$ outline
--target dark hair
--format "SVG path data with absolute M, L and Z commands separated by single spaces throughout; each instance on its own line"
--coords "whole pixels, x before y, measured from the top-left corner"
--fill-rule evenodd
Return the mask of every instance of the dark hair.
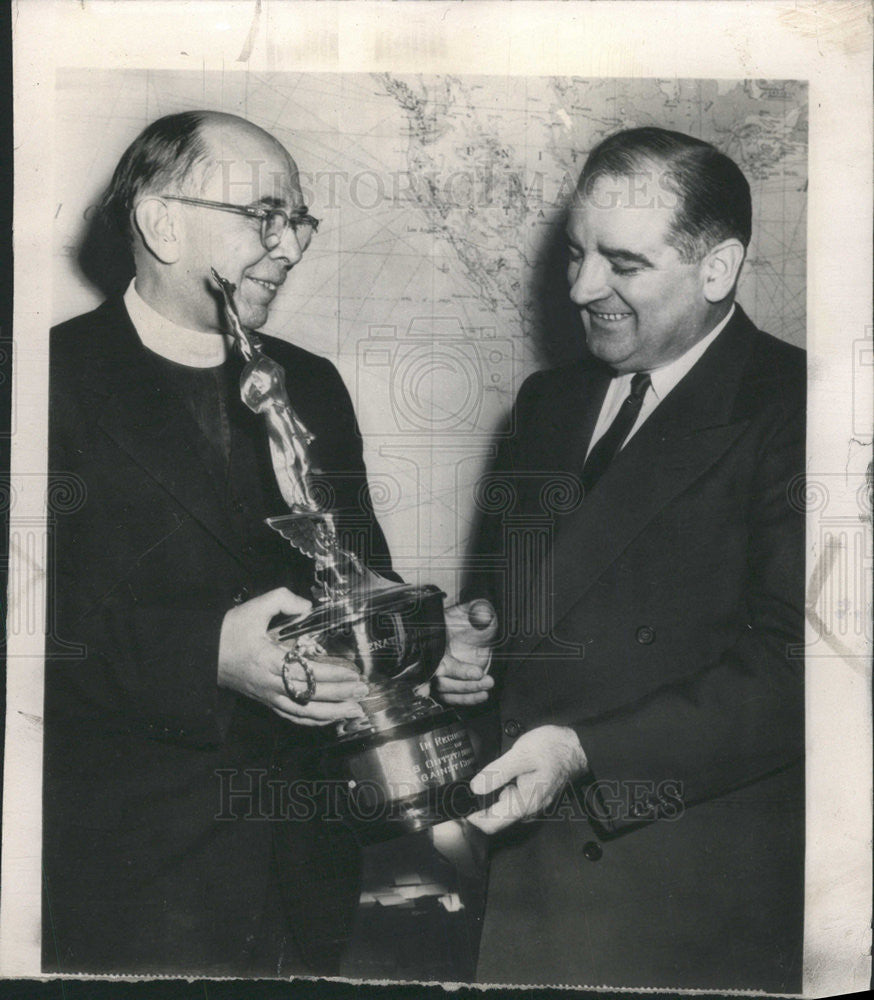
M 664 171 L 659 178 L 661 188 L 676 196 L 677 201 L 668 240 L 687 262 L 698 260 L 724 239 L 736 238 L 747 248 L 751 236 L 752 214 L 749 184 L 736 163 L 709 143 L 684 134 L 655 127 L 642 127 L 618 132 L 603 140 L 590 153 L 578 183 L 578 191 L 590 195 L 594 184 L 600 177 L 629 177 L 652 170 L 654 166 Z
M 205 179 L 202 175 L 192 176 L 193 169 L 200 165 L 206 166 L 209 161 L 209 151 L 200 131 L 206 115 L 202 112 L 189 111 L 163 117 L 148 125 L 123 154 L 115 170 L 109 186 L 101 199 L 100 210 L 106 221 L 117 227 L 128 240 L 132 240 L 131 213 L 140 192 L 151 190 L 162 191 L 170 188 L 175 193 L 193 182 L 201 186 Z

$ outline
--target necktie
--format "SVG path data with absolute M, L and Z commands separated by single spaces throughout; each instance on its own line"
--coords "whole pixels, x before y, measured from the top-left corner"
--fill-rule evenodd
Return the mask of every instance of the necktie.
M 650 374 L 637 372 L 632 378 L 630 392 L 610 426 L 593 448 L 584 465 L 581 481 L 586 494 L 591 490 L 606 470 L 635 424 L 641 409 L 645 395 L 651 384 Z

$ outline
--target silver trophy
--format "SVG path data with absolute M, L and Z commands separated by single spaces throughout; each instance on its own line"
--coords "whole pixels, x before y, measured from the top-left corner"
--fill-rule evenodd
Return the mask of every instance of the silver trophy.
M 400 584 L 374 573 L 340 543 L 333 512 L 320 508 L 311 486 L 308 446 L 314 439 L 288 401 L 283 368 L 264 354 L 258 339 L 242 325 L 233 297 L 236 287 L 212 269 L 212 274 L 222 294 L 227 324 L 245 364 L 240 379 L 241 397 L 246 406 L 265 419 L 275 477 L 289 513 L 267 519 L 268 524 L 315 564 L 314 608 L 305 617 L 283 620 L 269 632 L 291 660 L 306 668 L 306 657 L 341 656 L 354 664 L 368 684 L 369 694 L 360 702 L 365 716 L 340 722 L 321 759 L 324 776 L 338 781 L 345 813 L 364 839 L 379 839 L 397 832 L 412 832 L 442 821 L 466 815 L 478 805 L 467 784 L 478 768 L 469 732 L 454 711 L 439 705 L 427 694 L 428 684 L 443 656 L 446 644 L 443 593 L 437 586 Z M 487 629 L 495 615 L 488 602 L 481 602 L 470 618 L 472 628 Z

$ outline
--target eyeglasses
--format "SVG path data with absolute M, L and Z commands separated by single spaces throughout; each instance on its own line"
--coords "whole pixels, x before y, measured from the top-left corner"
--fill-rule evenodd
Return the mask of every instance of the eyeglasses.
M 277 247 L 284 237 L 286 230 L 290 227 L 296 238 L 301 251 L 306 250 L 319 226 L 319 219 L 307 214 L 306 206 L 301 206 L 298 214 L 289 216 L 284 210 L 262 206 L 246 206 L 217 202 L 200 198 L 161 194 L 162 198 L 187 204 L 245 216 L 259 220 L 261 225 L 261 242 L 266 250 L 271 251 Z

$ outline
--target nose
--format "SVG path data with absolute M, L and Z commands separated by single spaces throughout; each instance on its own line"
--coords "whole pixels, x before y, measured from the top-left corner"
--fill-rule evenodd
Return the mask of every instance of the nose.
M 296 232 L 293 226 L 289 225 L 273 247 L 269 247 L 267 252 L 271 259 L 281 263 L 289 269 L 302 259 L 303 251 Z
M 572 263 L 569 269 L 570 285 L 570 298 L 575 305 L 582 307 L 592 302 L 603 298 L 610 294 L 607 276 L 607 266 L 605 261 L 596 254 L 589 254 L 579 263 Z

